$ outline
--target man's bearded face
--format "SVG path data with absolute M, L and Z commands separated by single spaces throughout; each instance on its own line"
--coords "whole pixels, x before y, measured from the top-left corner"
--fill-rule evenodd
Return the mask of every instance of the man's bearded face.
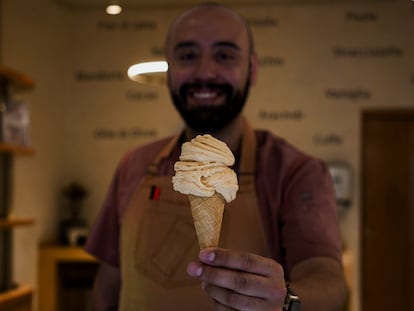
M 250 74 L 249 74 L 242 89 L 237 89 L 229 83 L 205 82 L 184 83 L 177 92 L 170 87 L 170 95 L 177 110 L 188 126 L 199 133 L 215 132 L 220 130 L 231 122 L 242 111 L 248 96 L 250 85 Z M 223 102 L 216 104 L 205 104 L 213 94 L 219 94 L 219 97 L 223 97 Z M 194 104 L 197 100 L 199 100 L 201 104 Z

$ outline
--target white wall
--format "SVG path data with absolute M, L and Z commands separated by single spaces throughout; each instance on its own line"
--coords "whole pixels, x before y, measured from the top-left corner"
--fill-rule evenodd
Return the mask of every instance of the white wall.
M 16 281 L 36 284 L 37 247 L 39 243 L 56 239 L 58 218 L 62 208 L 60 190 L 70 181 L 77 180 L 85 184 L 91 191 L 84 210 L 85 216 L 92 222 L 99 208 L 116 164 L 122 154 L 128 149 L 179 130 L 181 121 L 170 103 L 166 87 L 140 86 L 117 73 L 125 73 L 128 66 L 143 59 L 157 57 L 162 50 L 165 30 L 168 24 L 180 10 L 158 10 L 126 12 L 116 17 L 105 16 L 103 12 L 89 11 L 67 11 L 48 0 L 16 0 L 3 2 L 1 43 L 3 63 L 27 73 L 36 80 L 37 85 L 34 91 L 19 95 L 31 102 L 32 140 L 37 154 L 32 158 L 19 157 L 16 161 L 14 198 L 15 214 L 36 217 L 36 227 L 16 230 L 15 275 Z M 343 216 L 341 221 L 344 241 L 354 260 L 352 310 L 359 310 L 358 260 L 359 256 L 360 136 L 360 118 L 362 110 L 383 107 L 414 107 L 414 42 L 411 37 L 414 26 L 414 11 L 412 2 L 407 0 L 352 2 L 348 4 L 279 5 L 271 7 L 237 8 L 251 22 L 262 64 L 258 84 L 252 91 L 246 112 L 253 125 L 269 129 L 303 149 L 327 161 L 341 161 L 349 164 L 354 174 L 354 203 Z M 112 137 L 97 135 L 112 132 Z

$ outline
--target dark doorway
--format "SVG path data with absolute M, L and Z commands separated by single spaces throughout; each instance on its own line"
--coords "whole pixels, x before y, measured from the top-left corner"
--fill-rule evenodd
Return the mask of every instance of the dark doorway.
M 363 311 L 397 310 L 414 311 L 414 218 L 414 110 L 379 110 L 363 112 L 362 121 L 362 181 L 361 232 L 362 236 L 361 251 L 361 298 Z

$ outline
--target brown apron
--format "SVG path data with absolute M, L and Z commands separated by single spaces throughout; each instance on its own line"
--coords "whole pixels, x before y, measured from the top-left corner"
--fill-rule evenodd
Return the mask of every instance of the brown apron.
M 202 311 L 213 310 L 213 302 L 201 289 L 199 280 L 187 276 L 186 269 L 189 262 L 196 259 L 199 251 L 198 244 L 187 196 L 173 190 L 171 176 L 156 176 L 158 162 L 169 153 L 178 141 L 178 135 L 165 147 L 153 162 L 143 180 L 138 186 L 121 221 L 121 267 L 122 285 L 119 311 L 134 311 L 138 310 L 153 311 L 175 310 L 186 311 Z M 242 144 L 242 150 L 240 162 L 239 189 L 236 199 L 225 206 L 224 217 L 219 247 L 248 251 L 265 256 L 270 254 L 261 222 L 254 182 L 256 142 L 254 132 L 246 124 Z

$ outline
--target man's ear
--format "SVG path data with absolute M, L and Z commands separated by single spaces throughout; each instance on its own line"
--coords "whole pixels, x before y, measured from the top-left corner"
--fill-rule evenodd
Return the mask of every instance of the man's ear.
M 255 85 L 257 81 L 258 71 L 258 57 L 256 52 L 253 52 L 250 57 L 250 85 Z

